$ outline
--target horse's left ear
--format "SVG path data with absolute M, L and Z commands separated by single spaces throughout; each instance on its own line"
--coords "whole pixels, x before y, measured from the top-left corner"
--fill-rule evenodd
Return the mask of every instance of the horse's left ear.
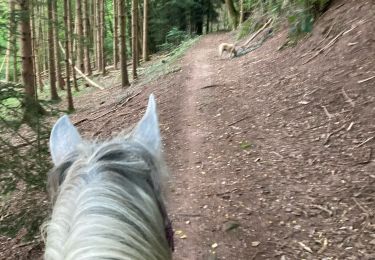
M 62 163 L 66 156 L 75 151 L 77 146 L 82 140 L 80 135 L 77 130 L 74 126 L 69 119 L 67 115 L 64 115 L 56 122 L 52 129 L 50 137 L 50 143 L 49 143 L 51 155 L 54 165 L 56 166 Z
M 144 115 L 142 119 L 138 123 L 131 134 L 131 137 L 135 139 L 149 149 L 152 153 L 156 154 L 160 152 L 161 146 L 161 140 L 157 114 L 155 98 L 152 93 L 149 98 L 148 106 Z

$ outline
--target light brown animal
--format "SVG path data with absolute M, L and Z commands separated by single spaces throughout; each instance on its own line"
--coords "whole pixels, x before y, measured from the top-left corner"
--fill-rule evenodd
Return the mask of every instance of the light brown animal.
M 224 51 L 230 54 L 230 56 L 236 56 L 237 54 L 235 47 L 235 45 L 233 44 L 225 43 L 221 43 L 219 46 L 219 55 L 222 56 L 222 55 L 224 52 Z

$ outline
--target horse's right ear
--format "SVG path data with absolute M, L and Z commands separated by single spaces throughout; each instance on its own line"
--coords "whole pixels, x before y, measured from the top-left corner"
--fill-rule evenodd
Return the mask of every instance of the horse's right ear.
M 61 164 L 66 157 L 66 156 L 75 151 L 77 146 L 82 140 L 80 135 L 77 130 L 74 126 L 69 119 L 67 115 L 64 115 L 57 121 L 53 127 L 51 132 L 49 145 L 52 159 L 55 166 Z
M 142 119 L 138 123 L 132 132 L 131 137 L 135 139 L 149 149 L 152 153 L 156 154 L 160 152 L 161 146 L 161 140 L 157 114 L 155 97 L 152 93 L 149 98 L 148 106 L 144 115 Z

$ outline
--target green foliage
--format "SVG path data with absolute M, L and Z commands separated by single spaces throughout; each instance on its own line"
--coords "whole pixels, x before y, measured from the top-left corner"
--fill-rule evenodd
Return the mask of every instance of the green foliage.
M 290 26 L 289 33 L 290 38 L 295 39 L 303 35 L 312 31 L 315 18 L 327 8 L 331 1 L 332 0 L 245 0 L 244 4 L 245 12 L 249 17 L 240 29 L 238 36 L 240 38 L 247 34 L 257 30 L 256 24 L 260 21 L 259 17 L 263 17 L 263 22 L 272 17 L 277 19 L 286 17 Z
M 185 31 L 180 30 L 176 27 L 174 27 L 166 34 L 166 38 L 165 43 L 162 44 L 158 46 L 158 49 L 162 51 L 170 51 L 175 48 L 190 37 Z
M 167 54 L 164 59 L 158 59 L 157 62 L 156 62 L 149 66 L 145 68 L 145 69 L 141 74 L 145 75 L 146 77 L 146 81 L 150 81 L 162 75 L 164 75 L 179 70 L 179 68 L 175 63 L 178 59 L 182 57 L 185 52 L 200 38 L 198 37 L 193 37 L 195 38 L 190 38 L 184 41 L 176 48 L 172 51 Z

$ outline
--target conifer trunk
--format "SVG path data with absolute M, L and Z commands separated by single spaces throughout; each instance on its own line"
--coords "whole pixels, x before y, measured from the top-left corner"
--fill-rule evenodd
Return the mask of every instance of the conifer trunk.
M 79 90 L 76 77 L 76 72 L 74 68 L 76 63 L 75 60 L 75 58 L 73 50 L 73 38 L 74 26 L 74 22 L 72 13 L 72 9 L 71 0 L 69 0 L 68 3 L 68 13 L 69 31 L 69 42 L 70 46 L 69 50 L 70 50 L 71 63 L 72 71 L 71 69 L 72 75 L 73 84 L 75 91 L 77 91 L 78 93 Z
M 84 58 L 83 41 L 84 37 L 83 32 L 83 28 L 82 9 L 82 5 L 81 0 L 76 0 L 76 15 L 77 23 L 76 27 L 77 35 L 77 66 L 80 70 L 84 72 L 85 71 L 84 64 Z
M 105 70 L 106 64 L 106 59 L 104 50 L 105 32 L 105 10 L 104 1 L 106 0 L 100 0 L 100 52 L 101 72 L 103 75 L 107 72 Z
M 89 11 L 88 0 L 83 0 L 83 12 L 82 10 L 83 16 L 83 26 L 84 42 L 83 40 L 84 47 L 83 45 L 84 53 L 84 71 L 86 75 L 90 75 L 92 74 L 90 58 L 90 37 L 89 30 L 90 26 L 89 15 Z
M 148 0 L 144 0 L 143 13 L 143 52 L 142 50 L 143 57 L 143 61 L 147 61 L 149 60 L 148 49 Z
M 53 27 L 53 10 L 52 1 L 55 1 L 53 0 L 47 0 L 48 14 L 48 21 L 49 19 L 48 28 L 48 45 L 49 43 L 48 50 L 49 55 L 48 57 L 49 69 L 48 67 L 49 76 L 49 80 L 51 95 L 51 100 L 57 100 L 59 99 L 56 86 L 56 78 L 55 63 L 54 46 L 55 40 L 54 42 Z
M 117 0 L 118 2 L 119 24 L 119 29 L 120 53 L 121 75 L 121 83 L 123 88 L 124 88 L 130 85 L 129 82 L 127 67 L 127 59 L 126 38 L 126 17 L 125 0 Z
M 138 36 L 137 38 L 138 28 L 138 24 L 137 26 L 138 20 L 137 14 L 138 8 L 138 1 L 136 0 L 132 0 L 132 70 L 133 82 L 136 78 L 137 80 L 137 66 L 138 62 L 137 58 Z
M 62 90 L 66 89 L 64 87 L 64 81 L 62 75 L 61 61 L 59 45 L 58 20 L 57 11 L 57 6 L 56 1 L 52 1 L 52 10 L 53 8 L 52 17 L 53 32 L 54 42 L 54 56 L 56 72 L 57 84 L 58 89 Z
M 70 25 L 69 21 L 68 2 L 69 0 L 64 0 L 64 26 L 65 46 L 65 61 L 66 81 L 67 98 L 68 104 L 68 110 L 70 111 L 74 110 L 73 100 L 72 96 L 70 80 L 70 66 L 69 62 L 70 56 L 69 58 L 70 52 L 70 43 L 69 45 L 70 32 L 69 30 L 71 26 Z
M 233 0 L 225 0 L 226 5 L 228 10 L 229 16 L 231 17 L 232 23 L 234 29 L 237 28 L 238 22 L 238 15 L 237 11 L 234 6 Z
M 113 0 L 113 13 L 114 19 L 113 38 L 113 57 L 114 69 L 117 70 L 118 62 L 119 58 L 118 51 L 119 53 L 118 42 L 118 7 L 117 0 Z
M 22 0 L 18 3 L 20 4 L 21 19 L 20 23 L 21 39 L 21 44 L 22 66 L 22 79 L 25 89 L 26 96 L 32 100 L 36 100 L 36 96 L 34 74 L 34 70 L 32 56 L 33 56 L 32 51 L 31 27 L 30 24 L 30 17 L 29 0 Z

